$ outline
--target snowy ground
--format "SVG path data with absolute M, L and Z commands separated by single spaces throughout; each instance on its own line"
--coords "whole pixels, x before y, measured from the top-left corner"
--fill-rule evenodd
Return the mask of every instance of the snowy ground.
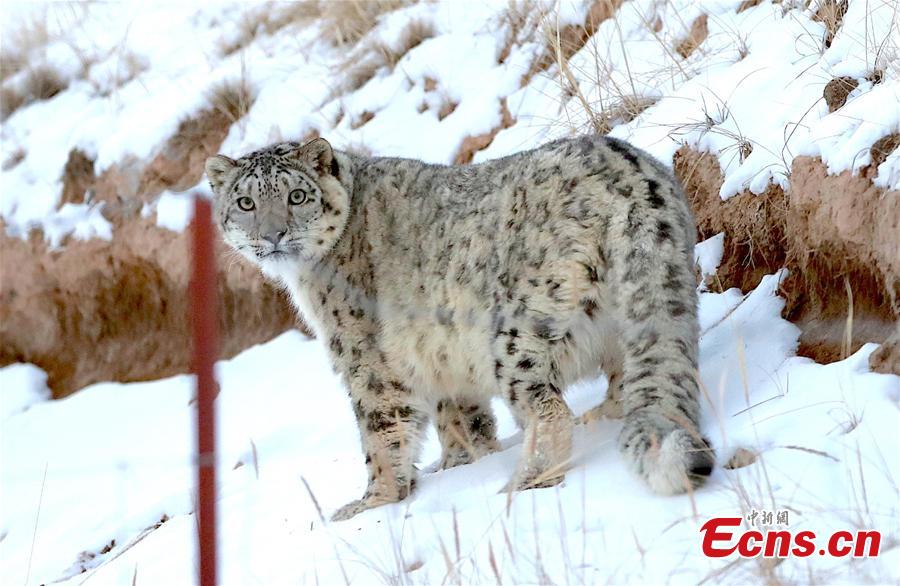
M 225 583 L 260 583 L 372 583 L 537 583 L 694 583 L 707 576 L 733 583 L 755 581 L 765 569 L 760 560 L 707 560 L 700 551 L 699 527 L 712 516 L 742 516 L 753 509 L 788 510 L 791 530 L 812 529 L 822 536 L 838 529 L 878 529 L 884 533 L 881 558 L 864 560 L 822 558 L 788 559 L 772 571 L 786 581 L 894 583 L 898 577 L 898 512 L 897 406 L 900 390 L 897 377 L 866 372 L 871 344 L 842 362 L 824 366 L 793 356 L 798 330 L 778 316 L 782 302 L 774 293 L 779 276 L 772 275 L 746 297 L 735 290 L 701 295 L 701 370 L 707 393 L 705 431 L 716 447 L 720 466 L 741 446 L 761 454 L 756 463 L 731 471 L 718 466 L 708 484 L 691 496 L 657 497 L 627 471 L 614 442 L 621 423 L 603 420 L 577 429 L 574 464 L 562 486 L 508 496 L 498 493 L 515 468 L 522 437 L 500 404 L 503 450 L 469 466 L 424 474 L 416 494 L 407 502 L 367 512 L 345 523 L 323 523 L 305 481 L 326 516 L 364 490 L 365 473 L 351 410 L 319 344 L 292 332 L 219 364 L 221 560 Z M 86 582 L 93 584 L 172 584 L 188 581 L 195 573 L 191 454 L 193 449 L 190 376 L 137 384 L 98 384 L 60 402 L 23 402 L 2 421 L 2 506 L 0 568 L 7 583 Z M 600 401 L 606 386 L 602 378 L 582 384 L 568 395 L 577 414 Z M 19 385 L 42 395 L 41 378 L 15 365 L 1 370 L 3 393 Z M 424 467 L 437 458 L 439 449 L 432 433 L 422 461 Z
M 23 235 L 37 225 L 54 246 L 68 233 L 78 238 L 110 238 L 110 226 L 91 202 L 58 207 L 63 169 L 70 149 L 77 147 L 94 159 L 96 174 L 131 159 L 148 160 L 160 150 L 182 120 L 209 106 L 210 91 L 224 81 L 245 83 L 257 96 L 247 115 L 233 126 L 221 150 L 234 156 L 279 140 L 298 140 L 315 130 L 337 146 L 391 156 L 409 156 L 440 163 L 451 162 L 462 140 L 500 127 L 502 98 L 514 120 L 474 161 L 498 157 L 571 133 L 591 131 L 590 117 L 638 99 L 653 103 L 630 123 L 612 120 L 612 134 L 649 151 L 668 165 L 681 144 L 717 154 L 726 178 L 720 193 L 725 199 L 745 188 L 759 194 L 772 182 L 787 188 L 791 163 L 797 155 L 821 156 L 832 174 L 870 164 L 869 147 L 880 138 L 900 130 L 900 109 L 884 106 L 900 102 L 900 14 L 895 1 L 852 0 L 830 47 L 823 46 L 827 26 L 813 18 L 819 1 L 764 2 L 738 13 L 741 0 L 637 0 L 624 4 L 567 63 L 576 87 L 566 81 L 556 65 L 522 84 L 522 80 L 547 41 L 511 14 L 507 1 L 422 2 L 385 15 L 356 48 L 336 48 L 322 39 L 321 23 L 299 21 L 267 34 L 264 22 L 291 8 L 290 3 L 125 3 L 64 6 L 50 12 L 51 42 L 27 53 L 34 65 L 52 68 L 69 85 L 56 96 L 16 110 L 1 128 L 0 161 L 12 161 L 0 176 L 0 213 L 9 234 Z M 562 26 L 585 23 L 589 1 L 563 0 L 522 5 L 550 7 L 547 19 Z M 830 114 L 822 96 L 825 85 L 837 76 L 850 76 L 858 82 L 844 107 Z M 709 37 L 685 60 L 673 50 L 700 14 L 707 14 Z M 432 35 L 390 63 L 377 56 L 396 50 L 411 22 L 426 24 Z M 900 189 L 900 152 L 894 150 L 880 166 L 873 182 L 888 189 Z M 373 77 L 360 86 L 348 85 L 354 69 L 374 61 Z M 24 70 L 3 81 L 3 88 L 20 88 L 28 79 Z M 259 23 L 250 42 L 239 51 L 226 52 L 255 25 Z M 437 114 L 448 103 L 456 108 L 443 119 Z M 161 214 L 160 225 L 180 227 Z M 5 33 L 15 42 L 17 29 Z
M 514 470 L 522 437 L 500 404 L 503 451 L 466 467 L 424 475 L 413 499 L 337 524 L 322 523 L 333 510 L 362 494 L 366 478 L 351 409 L 318 344 L 290 333 L 219 364 L 221 563 L 225 583 L 665 583 L 790 581 L 896 583 L 900 578 L 900 464 L 897 457 L 900 378 L 868 373 L 869 344 L 842 362 L 824 366 L 793 356 L 799 331 L 781 318 L 776 274 L 746 296 L 735 290 L 701 294 L 701 374 L 706 387 L 705 430 L 715 446 L 720 464 L 706 487 L 689 496 L 659 498 L 628 473 L 614 445 L 621 423 L 602 420 L 577 428 L 575 462 L 563 486 L 508 496 L 497 494 Z M 258 92 L 249 114 L 233 127 L 221 150 L 229 155 L 317 130 L 336 145 L 448 163 L 465 137 L 499 127 L 501 97 L 517 121 L 474 159 L 497 157 L 589 126 L 578 101 L 562 99 L 555 67 L 519 86 L 541 44 L 517 41 L 502 65 L 495 61 L 507 40 L 506 2 L 420 3 L 384 18 L 369 36 L 390 46 L 410 21 L 423 18 L 434 26 L 434 34 L 358 89 L 343 91 L 337 62 L 347 57 L 321 43 L 315 27 L 260 33 L 244 50 L 222 57 L 220 46 L 241 33 L 239 23 L 254 13 L 244 5 L 134 4 L 94 5 L 67 26 L 72 32 L 38 57 L 72 80 L 56 97 L 18 110 L 2 125 L 2 160 L 24 156 L 0 175 L 0 213 L 10 235 L 41 225 L 54 245 L 65 236 L 109 237 L 110 226 L 91 202 L 57 208 L 61 171 L 70 148 L 77 145 L 96 159 L 97 172 L 128 158 L 149 159 L 185 117 L 205 107 L 206 88 L 240 75 Z M 637 0 L 626 5 L 617 21 L 607 21 L 569 64 L 582 92 L 598 110 L 631 93 L 660 100 L 611 134 L 630 140 L 668 163 L 682 142 L 717 154 L 726 177 L 721 196 L 785 181 L 795 154 L 821 155 L 834 173 L 863 166 L 872 141 L 898 129 L 900 110 L 883 106 L 898 101 L 896 5 L 854 0 L 830 49 L 820 48 L 825 26 L 812 20 L 814 8 L 766 2 L 737 15 L 739 0 L 703 2 L 709 16 L 709 39 L 685 61 L 668 48 L 689 28 L 700 2 Z M 0 369 L 0 573 L 5 583 L 180 584 L 195 576 L 191 380 L 186 376 L 146 383 L 94 385 L 62 401 L 48 402 L 43 373 L 28 364 Z M 740 516 L 754 509 L 788 510 L 791 530 L 882 530 L 882 555 L 876 559 L 790 558 L 779 564 L 743 559 L 708 560 L 700 551 L 699 527 L 712 516 Z M 835 74 L 864 78 L 875 66 L 884 68 L 884 82 L 861 82 L 842 111 L 827 113 L 821 90 Z M 167 193 L 147 209 L 165 227 L 181 231 L 189 218 L 183 197 Z M 606 385 L 601 377 L 571 390 L 568 397 L 577 414 L 600 402 Z M 896 150 L 879 168 L 876 183 L 900 187 L 900 154 Z M 739 447 L 760 453 L 756 462 L 734 471 L 722 467 Z M 700 246 L 699 263 L 707 273 L 714 268 L 721 238 Z M 560 4 L 560 24 L 584 21 L 582 6 Z M 439 455 L 433 433 L 421 462 L 426 469 Z M 447 99 L 458 106 L 442 121 L 436 114 Z M 610 71 L 595 75 L 598 48 Z M 748 157 L 738 156 L 743 141 L 754 147 Z M 375 113 L 369 123 L 355 127 L 365 112 Z

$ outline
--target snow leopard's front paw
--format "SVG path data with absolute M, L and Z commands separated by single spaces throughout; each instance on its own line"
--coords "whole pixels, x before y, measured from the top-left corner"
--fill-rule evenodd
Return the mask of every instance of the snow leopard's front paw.
M 370 485 L 362 498 L 351 502 L 338 509 L 331 517 L 331 521 L 345 521 L 364 511 L 384 505 L 400 502 L 412 493 L 416 485 L 416 479 L 412 478 L 409 482 L 400 485 L 377 483 Z
M 354 500 L 337 510 L 331 517 L 331 521 L 335 522 L 347 520 L 364 511 L 384 505 L 398 502 L 398 499 L 393 499 L 377 496 L 373 496 L 367 495 L 360 499 Z
M 522 491 L 541 488 L 549 488 L 559 485 L 565 478 L 565 473 L 543 472 L 545 473 L 531 475 L 524 473 L 518 474 L 507 483 L 501 490 L 499 494 Z
M 620 449 L 638 474 L 644 478 L 655 492 L 662 495 L 679 494 L 699 487 L 706 481 L 715 465 L 715 455 L 708 441 L 694 429 L 687 429 L 661 414 L 637 412 L 628 416 L 619 439 Z
M 501 492 L 520 491 L 538 488 L 547 488 L 560 484 L 564 479 L 570 463 L 574 422 L 571 413 L 566 406 L 553 416 L 542 419 L 533 419 L 526 427 L 524 436 L 522 457 L 516 474 Z

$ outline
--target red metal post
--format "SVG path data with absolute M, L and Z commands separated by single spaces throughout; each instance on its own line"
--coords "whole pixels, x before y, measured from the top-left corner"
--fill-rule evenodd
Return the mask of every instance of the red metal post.
M 198 526 L 199 582 L 202 586 L 213 586 L 216 582 L 216 498 L 215 475 L 215 424 L 214 401 L 217 391 L 213 369 L 218 354 L 217 321 L 216 274 L 210 202 L 198 194 L 194 200 L 194 216 L 191 224 L 192 246 L 192 271 L 190 283 L 190 320 L 193 332 L 193 370 L 196 375 L 197 393 L 196 399 L 197 409 Z

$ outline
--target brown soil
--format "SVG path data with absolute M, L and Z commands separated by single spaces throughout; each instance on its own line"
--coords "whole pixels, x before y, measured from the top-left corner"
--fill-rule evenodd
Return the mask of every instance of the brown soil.
M 80 149 L 76 148 L 71 150 L 63 172 L 63 188 L 59 206 L 68 203 L 84 203 L 88 196 L 88 192 L 93 186 L 95 178 L 94 171 L 94 160 L 90 158 Z
M 871 165 L 876 168 L 881 165 L 892 152 L 900 147 L 900 133 L 894 133 L 885 136 L 875 142 L 870 149 Z
M 175 233 L 156 227 L 154 218 L 133 217 L 118 221 L 112 240 L 69 241 L 64 248 L 50 252 L 37 232 L 29 241 L 8 237 L 0 224 L 2 281 L 0 285 L 0 366 L 15 362 L 30 362 L 47 371 L 54 397 L 63 397 L 89 384 L 101 381 L 134 381 L 154 379 L 188 371 L 190 347 L 187 316 L 188 252 L 189 233 Z M 225 245 L 218 242 L 221 355 L 225 359 L 252 345 L 266 341 L 295 325 L 293 313 L 283 294 L 264 282 L 254 267 L 225 256 Z
M 823 91 L 823 96 L 830 112 L 834 112 L 845 104 L 848 96 L 858 85 L 858 81 L 853 77 L 838 77 L 831 80 L 827 83 Z
M 94 161 L 77 148 L 71 151 L 63 173 L 63 193 L 60 203 L 82 203 L 88 200 L 92 202 L 105 202 L 104 215 L 128 215 L 154 199 L 165 190 L 184 191 L 197 184 L 202 177 L 205 160 L 216 153 L 227 135 L 232 122 L 231 117 L 220 109 L 209 109 L 181 122 L 175 134 L 165 142 L 147 165 L 129 157 L 104 170 L 99 176 L 95 174 Z
M 848 0 L 822 0 L 813 16 L 814 20 L 821 22 L 825 25 L 826 31 L 823 41 L 825 48 L 830 47 L 837 32 L 841 26 L 845 15 L 848 9 Z
M 455 111 L 458 105 L 458 103 L 448 99 L 446 99 L 442 104 L 437 114 L 438 120 L 441 121 Z
M 455 164 L 461 165 L 471 163 L 475 153 L 488 147 L 491 143 L 498 132 L 503 129 L 511 127 L 515 121 L 508 109 L 506 99 L 502 98 L 500 101 L 501 113 L 501 124 L 497 127 L 485 133 L 466 137 L 462 142 L 454 160 Z
M 217 152 L 233 120 L 219 107 L 185 120 L 147 165 L 132 159 L 124 160 L 96 176 L 93 159 L 74 148 L 64 169 L 62 203 L 104 202 L 103 214 L 114 224 L 112 241 L 68 239 L 60 250 L 48 250 L 39 232 L 28 241 L 8 237 L 0 223 L 2 281 L 0 290 L 0 365 L 20 361 L 35 363 L 48 372 L 48 383 L 56 397 L 62 397 L 94 382 L 150 380 L 188 371 L 189 338 L 187 329 L 188 235 L 156 227 L 154 218 L 141 218 L 138 210 L 164 190 L 186 190 L 202 178 L 205 158 Z M 285 295 L 264 282 L 257 269 L 227 253 L 225 245 L 219 241 L 220 270 L 219 276 L 221 355 L 227 358 L 254 344 L 261 343 L 297 324 Z
M 758 5 L 761 3 L 761 0 L 743 0 L 736 10 L 738 14 L 742 12 Z
M 900 312 L 900 198 L 896 192 L 886 194 L 871 184 L 872 165 L 855 177 L 850 172 L 830 176 L 820 159 L 797 157 L 792 164 L 790 195 L 773 186 L 760 196 L 745 192 L 722 202 L 717 192 L 723 181 L 716 156 L 681 148 L 675 156 L 675 172 L 682 181 L 697 218 L 699 237 L 706 238 L 720 232 L 726 232 L 724 259 L 711 284 L 722 288 L 737 287 L 746 292 L 757 285 L 762 276 L 786 266 L 791 274 L 781 286 L 787 302 L 782 315 L 802 328 L 799 353 L 825 363 L 842 358 L 866 342 L 882 342 L 895 333 Z
M 357 129 L 363 126 L 370 121 L 375 117 L 374 113 L 366 110 L 357 118 L 351 123 L 351 129 Z
M 676 52 L 684 58 L 689 57 L 706 39 L 708 35 L 708 17 L 705 13 L 693 20 L 687 36 L 678 43 L 675 48 Z
M 893 335 L 886 341 L 874 352 L 870 355 L 869 364 L 872 371 L 884 374 L 892 374 L 900 376 L 900 324 L 898 324 Z
M 563 60 L 566 61 L 573 55 L 583 48 L 602 22 L 614 16 L 624 0 L 594 0 L 582 25 L 567 25 L 558 30 L 559 44 L 559 51 Z M 554 28 L 545 32 L 548 36 L 545 51 L 536 59 L 523 77 L 521 83 L 523 87 L 537 74 L 547 70 L 550 66 L 557 62 L 559 57 L 556 50 L 557 38 L 557 32 Z M 505 56 L 501 55 L 499 62 L 505 62 Z M 508 54 L 508 48 L 503 51 Z
M 166 143 L 161 150 L 144 169 L 137 190 L 144 197 L 153 197 L 165 190 L 182 191 L 188 189 L 199 182 L 203 174 L 205 160 L 216 153 L 226 136 L 233 121 L 232 117 L 221 109 L 215 108 L 202 111 L 193 117 L 182 121 L 177 131 Z

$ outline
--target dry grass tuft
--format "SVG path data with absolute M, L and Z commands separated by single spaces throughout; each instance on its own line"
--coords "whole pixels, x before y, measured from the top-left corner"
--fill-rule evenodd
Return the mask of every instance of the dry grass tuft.
M 825 49 L 830 47 L 837 32 L 842 25 L 844 16 L 848 9 L 848 0 L 822 0 L 813 18 L 815 20 L 824 24 L 826 29 L 823 41 Z
M 375 50 L 380 53 L 384 64 L 390 68 L 393 69 L 408 52 L 419 45 L 426 40 L 435 36 L 436 32 L 432 24 L 428 22 L 416 19 L 410 22 L 406 27 L 401 34 L 398 44 L 394 47 L 381 43 L 375 46 Z
M 18 25 L 15 29 L 8 32 L 4 31 L 3 47 L 0 51 L 0 81 L 4 81 L 8 78 L 25 69 L 29 63 L 28 56 L 38 49 L 47 45 L 51 38 L 45 19 L 34 18 L 25 20 Z
M 358 42 L 375 27 L 381 15 L 398 9 L 411 4 L 410 0 L 328 0 L 317 2 L 318 14 L 322 21 L 322 28 L 325 38 L 336 46 L 353 46 Z
M 52 98 L 67 87 L 67 83 L 56 70 L 47 66 L 40 66 L 27 71 L 24 78 L 19 85 L 7 84 L 0 91 L 0 119 L 5 120 L 16 110 L 31 103 Z
M 245 14 L 240 24 L 238 35 L 233 39 L 222 42 L 220 49 L 222 56 L 227 56 L 243 49 L 249 45 L 261 34 L 271 35 L 288 26 L 309 24 L 322 16 L 321 3 L 315 0 L 299 0 L 301 1 L 267 3 L 255 12 Z
M 208 93 L 209 100 L 213 109 L 226 117 L 233 123 L 239 120 L 248 113 L 255 100 L 256 94 L 247 81 L 245 77 L 235 80 L 228 80 L 215 85 Z
M 393 70 L 406 54 L 427 39 L 435 36 L 435 29 L 430 23 L 419 20 L 413 20 L 407 26 L 402 33 L 397 44 L 392 46 L 382 42 L 365 43 L 350 54 L 340 69 L 344 75 L 344 84 L 339 88 L 339 92 L 351 92 L 360 88 L 374 78 L 378 71 L 384 68 Z
M 547 16 L 547 9 L 533 0 L 508 0 L 507 10 L 502 13 L 497 26 L 505 31 L 505 40 L 497 59 L 499 64 L 504 64 L 511 52 L 513 46 L 523 44 L 535 38 L 540 30 Z
M 382 62 L 377 53 L 370 52 L 357 59 L 349 59 L 339 68 L 343 74 L 343 82 L 334 92 L 335 96 L 341 93 L 348 93 L 356 90 L 362 87 L 375 77 L 378 71 L 386 65 Z
M 533 76 L 548 69 L 551 65 L 566 62 L 576 53 L 584 47 L 597 30 L 601 23 L 606 20 L 614 17 L 623 0 L 595 0 L 591 5 L 583 25 L 568 25 L 561 27 L 547 18 L 543 19 L 541 30 L 544 38 L 545 50 L 534 62 L 523 78 L 522 85 L 527 84 Z

